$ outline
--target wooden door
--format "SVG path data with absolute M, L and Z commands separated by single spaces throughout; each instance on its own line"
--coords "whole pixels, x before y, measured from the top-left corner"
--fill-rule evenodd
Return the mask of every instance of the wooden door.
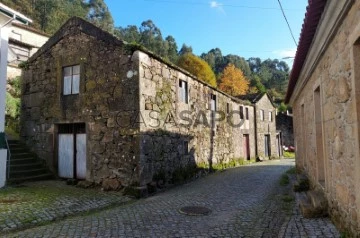
M 271 155 L 271 146 L 270 139 L 270 135 L 265 135 L 265 157 L 270 157 Z
M 76 178 L 79 179 L 85 179 L 86 177 L 86 134 L 76 134 Z
M 250 143 L 249 136 L 248 134 L 244 134 L 243 136 L 244 146 L 243 145 L 244 155 L 245 159 L 250 160 Z
M 64 124 L 58 125 L 58 132 L 59 130 L 58 138 L 58 171 L 59 177 L 63 178 L 67 178 L 86 179 L 86 142 L 85 123 L 78 123 L 76 124 Z
M 59 177 L 64 178 L 73 178 L 74 176 L 74 158 L 73 160 L 74 154 L 74 135 L 72 134 L 59 134 L 58 141 L 58 171 Z

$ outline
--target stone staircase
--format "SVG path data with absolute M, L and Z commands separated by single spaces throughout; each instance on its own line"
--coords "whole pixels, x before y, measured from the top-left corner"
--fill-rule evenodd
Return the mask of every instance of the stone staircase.
M 305 219 L 306 218 L 314 218 L 327 216 L 329 214 L 327 213 L 328 205 L 326 199 L 324 195 L 321 191 L 317 191 L 312 190 L 305 192 L 297 193 L 300 208 L 301 212 Z
M 10 173 L 9 178 L 7 181 L 8 184 L 14 184 L 29 181 L 52 179 L 54 178 L 54 175 L 48 170 L 44 161 L 42 161 L 24 145 L 24 144 L 17 140 L 10 140 L 8 141 L 11 154 L 10 165 Z

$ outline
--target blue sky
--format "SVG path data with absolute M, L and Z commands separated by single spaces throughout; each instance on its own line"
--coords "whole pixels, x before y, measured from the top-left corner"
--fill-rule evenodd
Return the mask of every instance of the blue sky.
M 143 21 L 150 19 L 160 28 L 164 38 L 168 35 L 172 35 L 176 39 L 179 49 L 183 43 L 192 46 L 194 53 L 198 55 L 217 47 L 221 49 L 223 55 L 236 54 L 246 58 L 252 57 L 269 58 L 281 58 L 295 55 L 296 47 L 279 7 L 278 0 L 160 0 L 105 0 L 114 19 L 116 26 L 140 25 Z M 281 0 L 284 9 L 296 40 L 298 42 L 308 0 Z M 291 59 L 286 61 L 291 64 Z

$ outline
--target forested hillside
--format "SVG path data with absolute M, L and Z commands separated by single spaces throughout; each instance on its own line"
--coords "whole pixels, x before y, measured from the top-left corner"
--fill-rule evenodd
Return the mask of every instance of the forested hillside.
M 62 24 L 72 16 L 79 16 L 91 22 L 105 30 L 130 43 L 140 44 L 166 60 L 178 65 L 184 68 L 201 79 L 235 96 L 239 94 L 262 92 L 267 92 L 279 100 L 283 99 L 285 94 L 288 81 L 289 68 L 286 62 L 273 59 L 261 60 L 260 58 L 254 57 L 247 59 L 233 54 L 223 55 L 220 48 L 215 48 L 206 53 L 205 52 L 199 56 L 195 56 L 191 46 L 184 44 L 179 48 L 175 39 L 173 36 L 163 36 L 160 30 L 152 20 L 145 20 L 139 27 L 135 25 L 125 26 L 114 26 L 114 21 L 104 1 L 105 0 L 0 0 L 4 4 L 24 14 L 34 20 L 33 27 L 40 29 L 47 33 L 52 34 L 57 31 Z

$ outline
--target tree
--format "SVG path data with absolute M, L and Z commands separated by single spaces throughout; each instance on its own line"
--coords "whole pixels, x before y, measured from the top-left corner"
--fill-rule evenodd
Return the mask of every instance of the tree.
M 88 17 L 87 15 L 88 20 L 97 26 L 108 32 L 113 33 L 114 31 L 114 22 L 112 17 L 104 0 L 89 0 L 88 4 L 89 8 Z
M 178 49 L 177 44 L 175 38 L 170 35 L 168 36 L 167 36 L 165 40 L 167 51 L 167 57 L 171 62 L 176 63 L 178 58 L 178 53 L 177 55 Z
M 219 89 L 233 96 L 245 95 L 248 92 L 249 88 L 249 82 L 246 78 L 241 70 L 237 68 L 233 64 L 229 64 L 224 70 L 220 79 Z
M 137 26 L 133 25 L 130 25 L 125 28 L 119 27 L 115 28 L 114 33 L 116 36 L 125 41 L 131 43 L 139 43 L 141 37 L 139 32 Z
M 192 55 L 193 51 L 193 50 L 191 46 L 187 46 L 186 44 L 183 44 L 179 52 L 180 57 L 181 56 L 184 55 L 188 53 L 191 53 Z
M 199 79 L 209 84 L 214 87 L 216 87 L 216 78 L 214 73 L 211 68 L 205 61 L 191 53 L 187 53 L 185 54 L 180 56 L 177 64 L 178 66 L 183 68 L 188 71 L 194 75 Z
M 261 80 L 259 76 L 255 74 L 255 75 L 252 76 L 250 82 L 250 87 L 252 88 L 252 92 L 261 92 L 263 93 L 267 91 L 265 86 L 261 83 Z

